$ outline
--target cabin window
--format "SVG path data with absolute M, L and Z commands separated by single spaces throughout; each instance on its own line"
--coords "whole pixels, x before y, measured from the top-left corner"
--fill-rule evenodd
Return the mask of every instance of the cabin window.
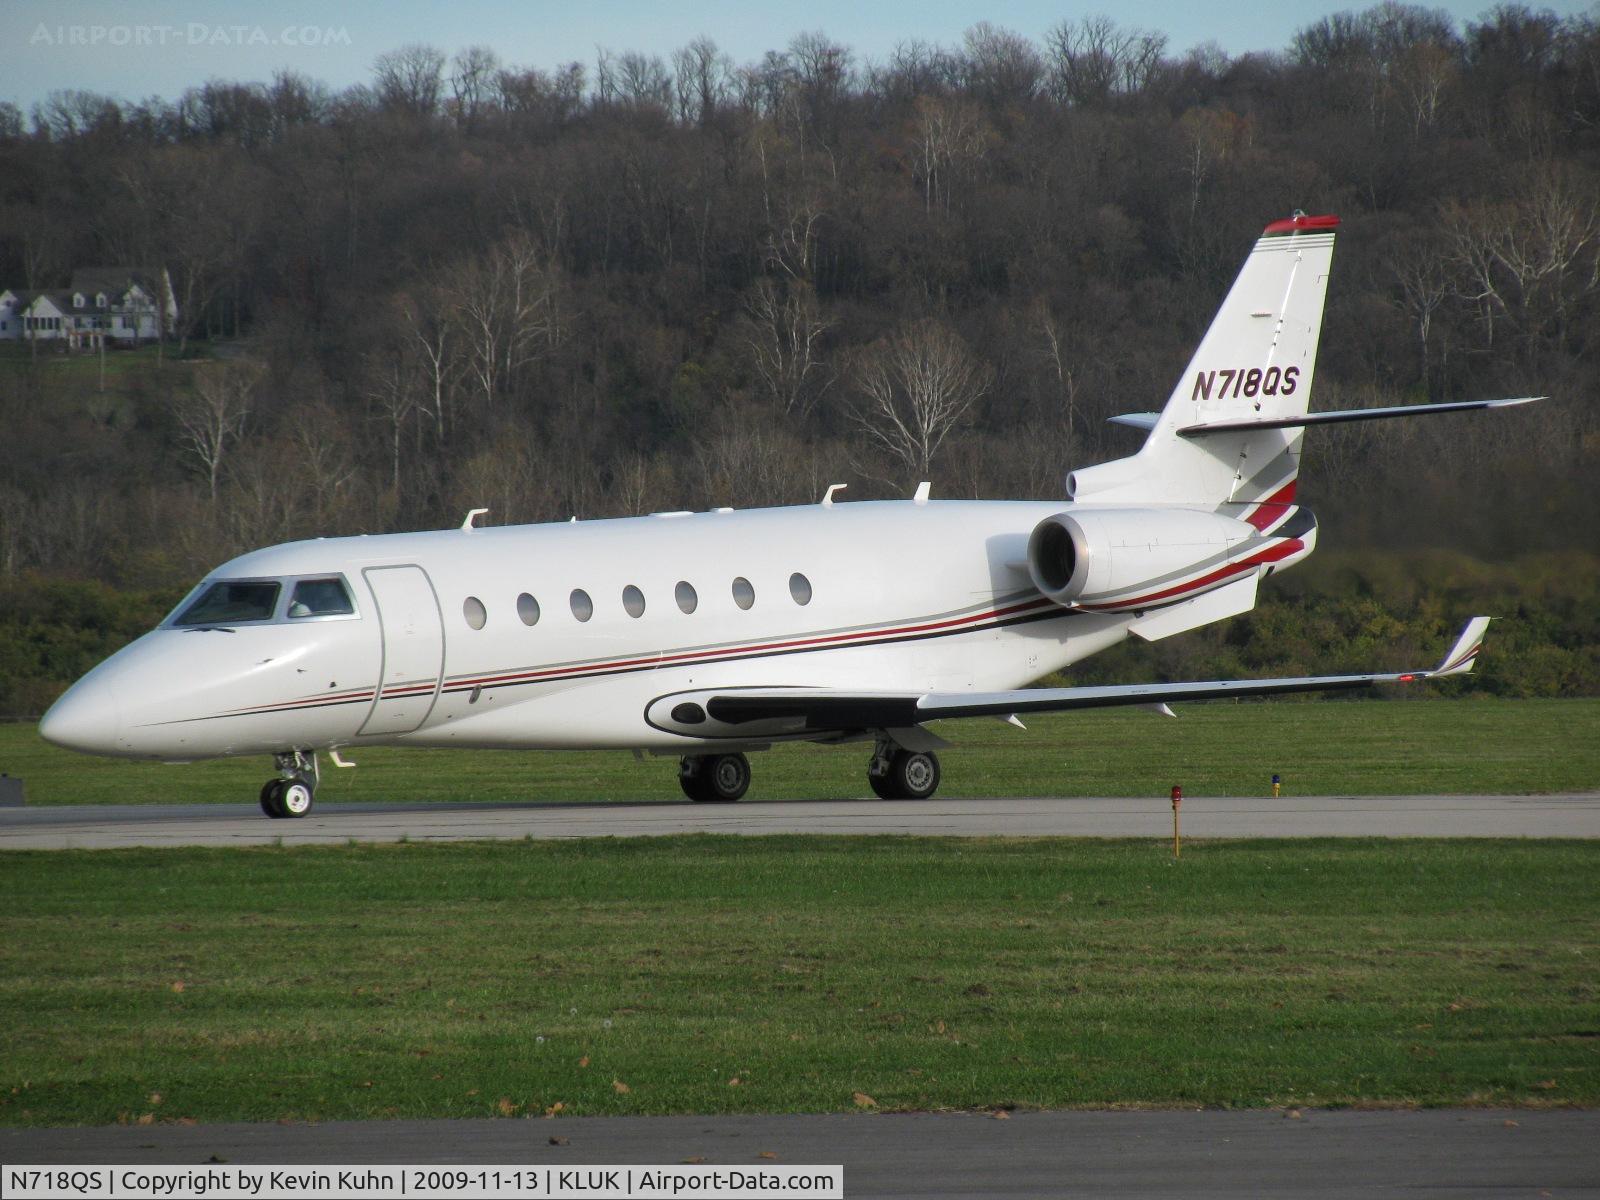
M 193 626 L 241 623 L 272 620 L 282 585 L 276 582 L 217 581 L 206 588 L 172 623 L 177 626 Z
M 638 618 L 643 615 L 646 605 L 645 598 L 642 592 L 637 586 L 629 585 L 623 590 L 622 599 L 624 608 L 630 617 Z
M 482 601 L 476 597 L 469 596 L 465 600 L 463 606 L 464 617 L 470 627 L 477 631 L 484 628 L 487 618 L 486 608 Z
M 796 572 L 789 577 L 789 589 L 795 604 L 803 606 L 808 604 L 812 598 L 813 592 L 811 584 L 804 574 Z
M 755 599 L 755 594 L 752 584 L 745 577 L 737 577 L 732 583 L 732 594 L 735 602 L 739 608 L 746 610 L 751 608 Z
M 686 581 L 679 581 L 675 589 L 675 599 L 680 610 L 686 614 L 692 614 L 697 609 L 698 599 L 696 589 Z
M 569 599 L 572 615 L 580 622 L 587 622 L 592 618 L 594 611 L 593 602 L 587 592 L 581 589 L 573 589 Z
M 304 579 L 295 584 L 287 612 L 289 618 L 303 618 L 321 616 L 352 615 L 355 610 L 343 580 L 339 578 Z
M 526 625 L 531 627 L 537 624 L 541 615 L 539 603 L 531 594 L 523 593 L 518 596 L 516 603 L 516 610 L 521 621 Z

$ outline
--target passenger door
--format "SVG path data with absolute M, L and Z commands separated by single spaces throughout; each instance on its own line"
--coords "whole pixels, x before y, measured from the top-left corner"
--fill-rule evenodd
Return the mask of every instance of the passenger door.
M 441 687 L 444 656 L 444 632 L 438 598 L 425 571 L 417 565 L 365 569 L 363 574 L 375 597 L 382 632 L 383 658 L 379 689 L 370 715 L 359 733 L 363 736 L 403 734 L 419 728 L 430 713 Z

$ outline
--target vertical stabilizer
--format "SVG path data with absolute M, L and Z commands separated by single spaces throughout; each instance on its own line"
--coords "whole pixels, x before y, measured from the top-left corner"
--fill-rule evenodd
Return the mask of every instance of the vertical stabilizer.
M 1137 455 L 1074 471 L 1067 481 L 1072 500 L 1091 503 L 1183 504 L 1215 508 L 1229 504 L 1292 503 L 1303 431 L 1299 428 L 1251 430 L 1196 439 L 1179 435 L 1180 428 L 1228 420 L 1282 418 L 1305 414 L 1310 396 L 1337 217 L 1300 215 L 1270 224 L 1256 243 L 1200 345 Z

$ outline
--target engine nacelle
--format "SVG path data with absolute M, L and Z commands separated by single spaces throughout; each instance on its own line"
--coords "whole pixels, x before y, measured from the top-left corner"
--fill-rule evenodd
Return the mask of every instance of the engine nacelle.
M 1255 567 L 1301 551 L 1300 543 L 1266 537 L 1252 524 L 1211 512 L 1180 509 L 1082 508 L 1049 516 L 1036 527 L 1029 539 L 1027 563 L 1034 586 L 1059 605 L 1116 612 L 1175 603 L 1238 579 Z

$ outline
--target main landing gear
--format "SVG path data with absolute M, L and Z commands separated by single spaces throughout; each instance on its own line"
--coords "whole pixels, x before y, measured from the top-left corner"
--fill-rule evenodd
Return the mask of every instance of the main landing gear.
M 741 753 L 686 756 L 680 760 L 679 779 L 680 786 L 687 797 L 696 802 L 736 802 L 745 795 L 751 780 L 751 769 L 747 757 Z
M 933 753 L 907 750 L 890 741 L 878 741 L 868 769 L 868 782 L 873 792 L 882 799 L 918 800 L 930 798 L 938 787 L 941 776 L 938 759 Z M 685 796 L 696 802 L 735 802 L 746 794 L 752 778 L 748 758 L 741 753 L 684 756 L 680 761 L 679 782 Z
M 868 769 L 868 784 L 878 797 L 885 799 L 921 800 L 931 797 L 937 789 L 941 777 L 938 759 L 934 753 L 910 751 L 887 741 L 879 741 Z
M 260 791 L 260 807 L 267 816 L 274 819 L 303 817 L 313 807 L 319 772 L 315 754 L 298 751 L 275 753 L 274 760 L 281 776 L 268 781 Z

